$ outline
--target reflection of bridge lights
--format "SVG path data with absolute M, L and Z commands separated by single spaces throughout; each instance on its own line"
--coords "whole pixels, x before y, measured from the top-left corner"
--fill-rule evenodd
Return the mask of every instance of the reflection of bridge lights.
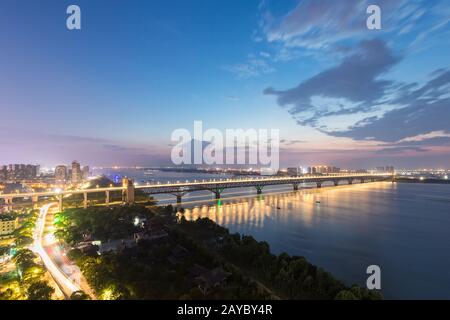
M 420 177 L 421 182 L 422 181 L 426 179 L 424 177 Z

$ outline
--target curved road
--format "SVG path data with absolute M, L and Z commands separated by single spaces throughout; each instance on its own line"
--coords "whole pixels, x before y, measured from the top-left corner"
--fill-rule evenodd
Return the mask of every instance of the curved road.
M 65 253 L 60 250 L 58 242 L 55 239 L 52 231 L 54 223 L 48 224 L 47 221 L 49 211 L 52 216 L 51 208 L 58 204 L 54 203 L 44 205 L 40 210 L 40 213 L 36 225 L 32 250 L 40 256 L 45 266 L 66 297 L 70 297 L 74 292 L 82 290 L 92 297 L 94 296 L 77 266 L 75 266 L 65 257 Z

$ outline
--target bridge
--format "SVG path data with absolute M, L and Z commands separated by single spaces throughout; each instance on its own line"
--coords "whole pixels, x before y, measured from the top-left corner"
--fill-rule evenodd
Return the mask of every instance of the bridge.
M 254 187 L 257 194 L 261 194 L 265 186 L 282 185 L 292 185 L 293 190 L 299 190 L 299 185 L 305 183 L 315 183 L 317 188 L 321 188 L 324 183 L 331 182 L 336 186 L 344 182 L 351 185 L 356 181 L 361 182 L 359 183 L 392 180 L 393 182 L 396 176 L 392 173 L 346 173 L 342 174 L 337 174 L 291 177 L 282 177 L 278 176 L 262 177 L 203 180 L 198 180 L 182 182 L 175 182 L 146 184 L 140 185 L 136 184 L 131 180 L 124 177 L 122 186 L 116 186 L 97 188 L 59 191 L 0 194 L 0 199 L 3 199 L 6 206 L 13 206 L 13 199 L 22 198 L 32 199 L 32 203 L 37 203 L 41 197 L 57 197 L 59 204 L 59 210 L 63 209 L 63 197 L 78 194 L 83 194 L 83 205 L 85 209 L 88 205 L 88 195 L 94 193 L 105 193 L 105 204 L 110 205 L 110 192 L 121 192 L 123 203 L 135 203 L 135 190 L 143 190 L 147 195 L 160 194 L 171 194 L 177 197 L 177 203 L 181 203 L 182 197 L 188 193 L 198 191 L 209 191 L 214 194 L 216 199 L 220 199 L 222 192 L 226 189 L 233 188 Z

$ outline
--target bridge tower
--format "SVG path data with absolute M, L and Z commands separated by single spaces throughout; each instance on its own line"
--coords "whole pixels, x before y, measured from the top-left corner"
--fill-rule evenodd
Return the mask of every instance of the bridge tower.
M 135 202 L 135 191 L 134 184 L 133 180 L 127 178 L 123 178 L 122 181 L 123 186 L 124 188 L 122 196 L 124 202 L 128 204 L 131 204 Z

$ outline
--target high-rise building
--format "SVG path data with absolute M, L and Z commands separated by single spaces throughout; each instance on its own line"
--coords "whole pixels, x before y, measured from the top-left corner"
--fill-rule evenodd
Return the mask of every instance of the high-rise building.
M 291 168 L 287 168 L 287 172 L 289 176 L 297 176 L 301 174 L 301 173 L 298 167 L 289 167 Z
M 83 180 L 87 180 L 90 174 L 89 167 L 90 166 L 83 166 L 82 171 L 82 178 Z
M 55 168 L 55 182 L 58 183 L 64 183 L 66 182 L 68 177 L 67 172 L 67 166 L 63 165 L 60 165 Z
M 34 179 L 38 176 L 39 166 L 35 165 L 27 164 L 29 165 L 21 164 L 9 164 L 8 166 L 4 165 L 5 166 L 0 167 L 0 180 L 10 180 L 12 181 L 28 179 Z
M 7 180 L 8 170 L 7 171 L 7 167 L 8 166 L 4 165 L 0 168 L 0 181 L 4 181 Z
M 33 179 L 37 177 L 38 173 L 38 166 L 34 165 L 26 165 L 25 170 L 25 175 L 27 179 Z
M 76 161 L 73 161 L 72 163 L 71 180 L 72 184 L 78 184 L 82 182 L 82 174 L 81 170 L 80 163 Z

